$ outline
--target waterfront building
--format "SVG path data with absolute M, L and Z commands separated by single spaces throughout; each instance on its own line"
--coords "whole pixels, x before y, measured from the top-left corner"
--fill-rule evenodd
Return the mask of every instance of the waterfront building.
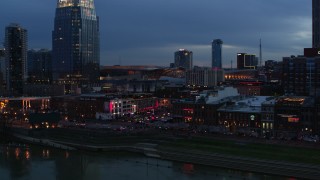
M 244 53 L 238 53 L 237 56 L 237 69 L 256 69 L 258 64 L 258 60 L 255 55 Z
M 212 46 L 212 68 L 217 68 L 221 69 L 222 67 L 222 47 L 223 41 L 220 39 L 215 39 L 214 41 L 213 39 Z
M 222 69 L 201 68 L 194 68 L 194 69 L 186 71 L 186 79 L 187 85 L 192 86 L 210 86 L 208 87 L 216 86 L 220 83 L 224 81 L 224 70 Z
M 28 37 L 27 34 L 27 30 L 22 27 L 18 24 L 11 24 L 5 28 L 5 49 L 6 78 L 6 82 L 7 90 L 11 95 L 18 96 L 22 95 L 23 91 L 23 86 L 27 78 L 27 41 Z
M 303 96 L 285 96 L 277 99 L 274 108 L 275 115 L 274 116 L 274 125 L 275 135 L 287 139 L 298 138 L 305 135 L 318 134 L 319 132 L 318 126 L 319 120 L 315 115 L 315 99 L 311 97 Z
M 213 90 L 207 90 L 203 91 L 197 95 L 195 99 L 188 98 L 182 99 L 177 100 L 172 102 L 172 110 L 173 118 L 179 119 L 183 122 L 199 125 L 203 124 L 210 125 L 218 125 L 219 120 L 218 117 L 218 109 L 226 103 L 230 102 L 235 98 L 239 96 L 237 89 L 230 87 L 218 87 Z
M 56 111 L 63 115 L 62 119 L 69 120 L 77 120 L 77 121 L 85 119 L 95 119 L 96 113 L 99 112 L 104 112 L 104 102 L 105 102 L 107 98 L 105 94 L 84 94 L 80 95 L 73 95 L 57 96 L 52 98 L 51 103 L 51 107 L 53 111 Z
M 232 102 L 233 103 L 226 104 L 222 107 L 218 109 L 219 125 L 225 126 L 229 132 L 238 134 L 256 136 L 260 135 L 261 131 L 261 120 L 262 104 L 267 101 L 273 97 L 265 96 L 252 96 L 250 97 L 240 97 L 240 99 Z
M 114 119 L 119 117 L 128 116 L 137 113 L 153 111 L 159 107 L 159 103 L 158 98 L 151 96 L 147 94 L 127 95 L 107 94 L 91 93 L 93 94 L 69 95 L 53 97 L 51 102 L 52 106 L 52 110 L 59 112 L 64 115 L 65 119 L 73 120 L 96 119 L 104 120 L 109 119 Z
M 50 50 L 44 49 L 40 49 L 42 50 L 29 50 L 28 53 L 28 64 L 28 82 L 34 84 L 50 84 L 52 81 L 52 60 L 51 56 L 52 52 Z
M 97 112 L 101 115 L 107 114 L 107 117 L 115 118 L 120 117 L 127 115 L 133 115 L 136 111 L 136 105 L 134 105 L 134 100 L 130 98 L 128 99 L 122 99 L 114 98 L 116 99 L 111 99 L 108 101 L 104 102 L 104 111 L 102 112 Z M 98 119 L 100 119 L 104 116 L 98 116 L 97 120 Z
M 99 81 L 100 50 L 99 33 L 99 20 L 96 14 L 93 0 L 58 0 L 57 5 L 54 22 L 54 29 L 52 33 L 52 47 L 53 45 L 52 54 L 53 78 L 55 80 L 62 79 L 62 83 L 64 78 L 71 79 L 75 79 L 75 83 L 93 83 Z
M 174 57 L 175 67 L 177 68 L 181 67 L 186 69 L 187 70 L 191 70 L 193 67 L 193 52 L 191 51 L 189 51 L 185 49 L 180 49 L 174 53 Z

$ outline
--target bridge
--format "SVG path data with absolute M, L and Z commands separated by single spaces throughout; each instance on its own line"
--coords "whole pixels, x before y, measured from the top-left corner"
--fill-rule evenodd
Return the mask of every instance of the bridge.
M 41 101 L 41 106 L 40 104 L 41 109 L 48 109 L 46 108 L 50 107 L 50 101 L 51 97 L 1 97 L 0 100 L 0 111 L 1 113 L 6 106 L 7 108 L 8 103 L 13 102 L 17 102 L 21 101 L 22 105 L 22 110 L 25 111 L 30 110 L 31 108 L 31 102 L 34 101 Z

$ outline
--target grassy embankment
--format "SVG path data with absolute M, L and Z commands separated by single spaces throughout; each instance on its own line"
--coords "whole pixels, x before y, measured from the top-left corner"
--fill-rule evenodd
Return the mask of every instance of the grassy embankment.
M 213 140 L 198 138 L 194 138 L 192 139 L 178 140 L 174 142 L 169 142 L 161 144 L 160 148 L 173 148 L 178 151 L 189 150 L 193 150 L 200 151 L 206 153 L 215 153 L 235 156 L 268 160 L 285 161 L 290 162 L 311 164 L 320 165 L 320 149 L 303 147 L 294 147 L 276 144 L 262 144 L 246 142 L 242 142 L 230 140 Z

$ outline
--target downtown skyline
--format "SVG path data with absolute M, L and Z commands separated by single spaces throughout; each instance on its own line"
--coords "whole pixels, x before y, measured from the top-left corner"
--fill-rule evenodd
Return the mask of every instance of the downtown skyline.
M 101 65 L 156 65 L 167 66 L 174 61 L 174 52 L 182 47 L 194 52 L 194 65 L 211 66 L 211 40 L 220 38 L 224 41 L 223 50 L 223 67 L 229 67 L 232 59 L 235 68 L 236 53 L 242 52 L 259 55 L 259 39 L 262 38 L 263 60 L 273 59 L 279 61 L 285 56 L 303 54 L 303 48 L 312 46 L 312 14 L 311 1 L 291 0 L 271 0 L 266 2 L 262 0 L 249 0 L 245 3 L 232 0 L 203 0 L 199 2 L 188 0 L 183 2 L 178 0 L 172 2 L 167 0 L 157 1 L 136 0 L 134 4 L 128 0 L 111 0 L 107 1 L 95 0 L 97 14 L 100 18 L 101 52 Z M 29 48 L 45 48 L 52 49 L 51 35 L 56 4 L 55 0 L 50 2 L 35 0 L 24 2 L 17 0 L 3 0 L 0 13 L 2 18 L 0 30 L 0 41 L 4 42 L 4 27 L 11 23 L 19 23 L 29 31 Z

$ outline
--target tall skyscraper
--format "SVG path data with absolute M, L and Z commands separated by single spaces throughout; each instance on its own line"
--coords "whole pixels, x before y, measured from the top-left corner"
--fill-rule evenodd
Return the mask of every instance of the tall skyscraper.
M 83 80 L 89 82 L 96 82 L 99 78 L 100 53 L 99 26 L 99 21 L 95 11 L 94 2 L 93 0 L 57 0 L 57 5 L 54 23 L 54 29 L 52 33 L 52 39 L 53 53 L 52 51 L 53 79 L 55 80 L 73 77 L 79 77 Z
M 23 28 L 17 24 L 11 24 L 5 28 L 5 48 L 6 82 L 6 86 L 9 94 L 17 96 L 22 95 L 23 91 L 23 86 L 27 77 L 27 62 L 26 64 L 27 56 L 27 30 Z
M 5 62 L 5 50 L 4 49 L 0 49 L 0 72 L 2 75 L 3 78 L 5 74 L 6 73 Z
M 184 68 L 188 70 L 191 70 L 193 67 L 193 52 L 191 51 L 189 51 L 185 49 L 180 49 L 174 53 L 175 65 L 175 67 L 180 67 Z
M 223 41 L 220 39 L 215 39 L 214 41 L 213 39 L 212 46 L 212 68 L 217 68 L 221 69 L 222 67 L 222 47 Z
M 5 73 L 6 72 L 5 69 L 6 69 L 5 66 L 5 51 L 4 49 L 0 49 L 0 94 L 1 96 L 4 92 L 4 89 L 5 85 L 4 87 Z
M 312 20 L 313 38 L 313 48 L 320 48 L 320 0 L 312 0 L 312 15 L 313 19 Z

